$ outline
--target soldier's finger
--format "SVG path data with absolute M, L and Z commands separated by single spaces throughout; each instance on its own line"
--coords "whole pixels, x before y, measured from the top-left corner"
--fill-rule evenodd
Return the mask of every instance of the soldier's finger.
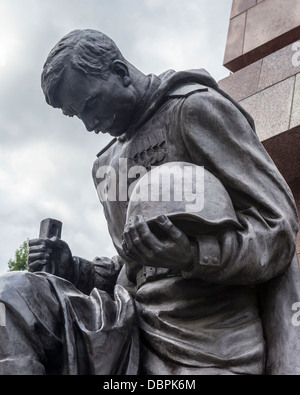
M 28 245 L 29 243 L 29 247 L 37 246 L 41 245 L 45 245 L 45 240 L 47 239 L 37 238 L 39 239 L 35 239 L 29 240 Z
M 138 254 L 140 257 L 146 256 L 151 252 L 151 248 L 147 245 L 142 236 L 138 231 L 137 229 L 139 220 L 137 217 L 132 223 L 132 224 L 129 228 L 129 235 L 131 238 L 133 246 L 133 252 Z
M 127 251 L 130 253 L 129 257 L 137 261 L 141 261 L 143 253 L 137 247 L 137 239 L 132 239 L 132 237 L 130 231 L 126 232 L 125 232 L 123 236 L 124 241 L 126 244 Z
M 46 252 L 51 253 L 51 250 L 44 245 L 39 245 L 37 246 L 33 246 L 29 248 L 29 254 L 40 253 Z
M 127 249 L 130 251 L 133 247 L 132 239 L 131 239 L 129 231 L 129 227 L 127 226 L 126 225 L 125 230 L 123 234 L 123 242 L 127 243 L 126 244 Z
M 50 256 L 51 255 L 45 252 L 41 252 L 39 253 L 30 253 L 28 256 L 28 262 L 30 263 L 41 260 L 47 260 Z
M 60 240 L 57 238 L 52 238 L 50 239 L 45 239 L 45 244 L 47 248 L 52 248 L 56 245 L 54 244 L 57 244 L 57 240 Z
M 159 216 L 156 220 L 157 224 L 166 232 L 173 241 L 177 241 L 181 238 L 183 234 L 181 230 L 180 230 L 165 216 Z
M 122 246 L 123 250 L 126 255 L 127 256 L 131 259 L 135 261 L 138 261 L 139 258 L 133 254 L 129 251 L 125 240 L 123 240 Z
M 137 231 L 142 238 L 144 242 L 148 247 L 151 250 L 155 250 L 161 243 L 159 239 L 152 233 L 147 223 L 143 217 L 142 216 L 138 216 L 136 222 L 136 227 Z
M 29 272 L 37 272 L 43 270 L 44 270 L 45 266 L 47 265 L 47 261 L 45 260 L 38 260 L 40 261 L 36 261 L 30 264 L 29 264 L 28 268 Z

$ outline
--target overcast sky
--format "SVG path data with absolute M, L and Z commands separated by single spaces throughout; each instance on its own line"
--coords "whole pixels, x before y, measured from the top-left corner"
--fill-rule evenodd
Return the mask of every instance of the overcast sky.
M 111 137 L 87 133 L 78 119 L 64 117 L 59 110 L 55 110 L 46 104 L 40 86 L 40 76 L 43 64 L 51 48 L 68 32 L 75 29 L 90 28 L 102 31 L 115 41 L 127 59 L 146 74 L 159 74 L 170 68 L 177 70 L 204 68 L 218 81 L 230 73 L 222 66 L 232 0 L 0 0 L 0 238 L 1 242 L 0 257 L 0 272 L 7 272 L 7 262 L 26 238 L 37 238 L 39 231 L 40 220 L 50 217 L 63 221 L 63 239 L 68 242 L 73 254 L 89 259 L 99 256 L 113 256 L 115 252 L 109 237 L 105 219 L 93 185 L 91 170 L 96 154 L 110 141 Z

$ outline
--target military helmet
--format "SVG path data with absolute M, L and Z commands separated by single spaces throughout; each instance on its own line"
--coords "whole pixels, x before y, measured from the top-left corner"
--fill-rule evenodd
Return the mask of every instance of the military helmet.
M 127 217 L 126 222 L 128 223 L 132 217 L 139 215 L 143 215 L 153 233 L 159 233 L 160 231 L 155 219 L 161 215 L 167 216 L 175 225 L 188 234 L 195 235 L 215 231 L 224 227 L 231 227 L 240 228 L 230 196 L 221 182 L 212 174 L 204 168 L 187 162 L 170 162 L 154 168 L 142 177 L 136 184 L 131 194 L 127 212 Z

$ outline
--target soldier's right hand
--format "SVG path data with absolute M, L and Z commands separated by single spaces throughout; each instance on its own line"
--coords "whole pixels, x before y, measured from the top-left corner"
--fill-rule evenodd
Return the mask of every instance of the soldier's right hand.
M 76 277 L 76 270 L 75 263 L 73 259 L 71 251 L 67 243 L 56 237 L 49 239 L 38 239 L 30 240 L 29 244 L 28 267 L 30 272 L 38 272 L 43 271 L 65 279 L 73 283 Z

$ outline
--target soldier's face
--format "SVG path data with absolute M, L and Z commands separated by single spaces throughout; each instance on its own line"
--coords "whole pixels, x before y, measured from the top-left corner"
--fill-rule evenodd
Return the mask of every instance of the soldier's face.
M 111 73 L 108 80 L 103 80 L 98 76 L 90 75 L 86 75 L 70 68 L 65 73 L 57 93 L 64 115 L 71 116 L 77 116 L 85 125 L 86 129 L 90 132 L 94 131 L 97 134 L 101 132 L 110 134 L 113 136 L 119 136 L 126 132 L 135 113 L 137 97 L 135 88 L 132 85 L 126 86 L 119 75 Z

